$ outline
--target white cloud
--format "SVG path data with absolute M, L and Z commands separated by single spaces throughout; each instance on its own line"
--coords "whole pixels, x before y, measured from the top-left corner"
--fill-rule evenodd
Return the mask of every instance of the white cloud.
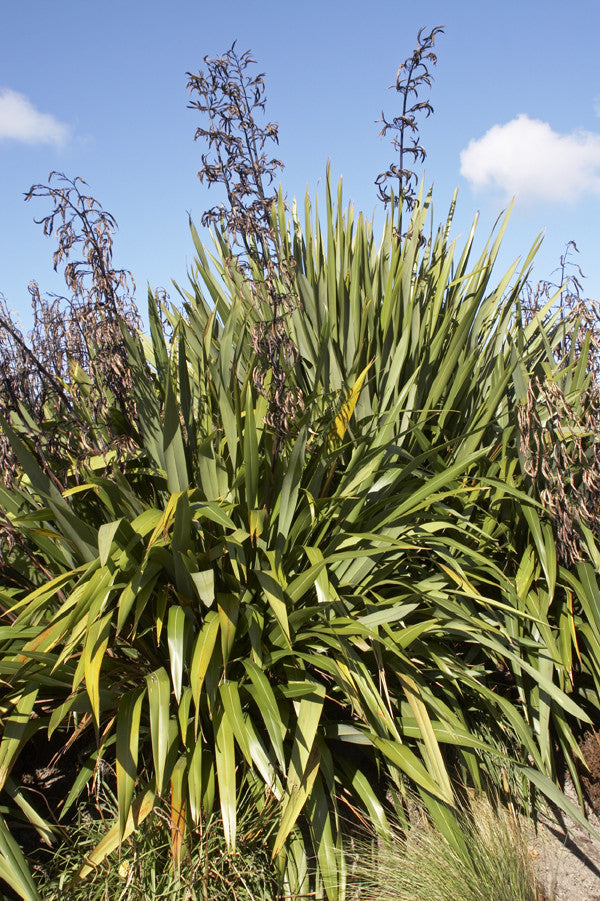
M 500 188 L 509 198 L 516 195 L 523 199 L 562 202 L 575 200 L 585 194 L 600 194 L 600 133 L 580 131 L 564 135 L 554 131 L 548 123 L 521 114 L 504 125 L 493 125 L 481 139 L 472 140 L 461 153 L 461 174 L 469 180 L 475 189 L 483 189 L 490 186 Z
M 24 95 L 9 89 L 0 89 L 0 141 L 10 139 L 30 144 L 48 144 L 63 145 L 69 137 L 70 129 L 50 114 L 39 112 Z

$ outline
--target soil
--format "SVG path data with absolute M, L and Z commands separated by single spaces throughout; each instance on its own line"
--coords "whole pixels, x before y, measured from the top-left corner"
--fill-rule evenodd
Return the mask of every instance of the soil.
M 587 772 L 583 767 L 580 774 L 587 800 L 590 806 L 596 813 L 600 815 L 600 734 L 591 728 L 584 736 L 580 744 L 580 748 L 585 758 L 588 768 Z
M 600 839 L 593 837 L 577 823 L 564 816 L 560 811 L 555 810 L 540 818 L 538 834 L 532 841 L 530 852 L 538 862 L 540 878 L 550 901 L 600 901 Z M 583 784 L 587 819 L 595 831 L 600 834 L 600 734 L 592 729 L 583 738 L 580 745 L 589 769 L 582 768 L 580 776 Z M 573 802 L 578 803 L 572 781 L 565 777 L 564 792 Z

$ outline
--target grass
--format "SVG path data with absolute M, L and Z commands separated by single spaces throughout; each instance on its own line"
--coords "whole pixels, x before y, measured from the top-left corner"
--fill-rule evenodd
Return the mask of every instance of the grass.
M 173 864 L 168 812 L 159 809 L 157 818 L 150 818 L 84 881 L 76 884 L 73 879 L 117 814 L 117 800 L 109 784 L 103 782 L 97 797 L 78 807 L 75 820 L 47 864 L 37 868 L 42 896 L 48 901 L 143 901 L 150 898 L 166 901 L 275 901 L 282 897 L 264 840 L 264 819 L 248 805 L 240 827 L 238 853 L 229 855 L 223 837 L 222 823 L 214 816 L 202 830 L 190 833 L 178 870 Z M 409 831 L 393 824 L 389 842 L 369 838 L 354 845 L 355 861 L 347 897 L 353 901 L 552 901 L 553 896 L 542 891 L 530 845 L 533 828 L 531 820 L 483 796 L 470 801 L 458 814 L 463 850 L 452 847 L 427 817 L 423 805 L 412 798 L 408 806 Z
M 354 877 L 358 891 L 355 897 L 361 901 L 552 901 L 540 885 L 530 847 L 531 823 L 511 809 L 495 804 L 484 797 L 472 801 L 460 811 L 459 820 L 464 846 L 461 851 L 452 847 L 427 819 L 419 802 L 411 804 L 410 818 L 411 826 L 407 832 L 395 825 L 390 842 L 372 841 L 360 846 Z
M 175 867 L 171 854 L 171 837 L 168 811 L 157 809 L 158 816 L 145 821 L 136 832 L 102 862 L 88 878 L 81 882 L 74 882 L 74 878 L 117 815 L 117 800 L 109 787 L 103 784 L 100 797 L 93 803 L 79 806 L 75 821 L 47 864 L 38 868 L 41 893 L 45 901 L 146 901 L 151 898 L 167 901 L 273 901 L 277 897 L 276 878 L 260 829 L 252 829 L 257 820 L 249 815 L 242 821 L 237 854 L 229 854 L 224 843 L 222 824 L 216 817 L 211 818 L 202 831 L 190 832 L 183 851 L 179 868 Z

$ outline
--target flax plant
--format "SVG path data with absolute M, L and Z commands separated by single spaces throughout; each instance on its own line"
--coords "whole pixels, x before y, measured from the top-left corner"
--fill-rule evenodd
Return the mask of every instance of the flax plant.
M 0 594 L 0 783 L 5 811 L 26 818 L 50 842 L 57 825 L 45 822 L 19 780 L 23 748 L 42 754 L 53 735 L 82 755 L 58 814 L 64 823 L 108 761 L 115 771 L 116 816 L 66 886 L 72 892 L 166 809 L 173 873 L 184 864 L 190 838 L 216 820 L 232 859 L 240 847 L 242 816 L 250 809 L 281 894 L 344 901 L 347 882 L 346 838 L 368 819 L 383 842 L 392 833 L 386 798 L 417 791 L 427 817 L 454 855 L 464 855 L 468 841 L 459 815 L 462 787 L 504 789 L 508 770 L 525 798 L 539 790 L 585 825 L 582 814 L 558 789 L 559 762 L 565 761 L 578 788 L 576 733 L 600 708 L 600 557 L 592 531 L 583 529 L 578 562 L 557 556 L 557 532 L 523 450 L 522 404 L 549 371 L 564 393 L 580 391 L 585 414 L 586 357 L 564 359 L 566 320 L 553 310 L 553 297 L 528 320 L 521 303 L 537 242 L 525 260 L 497 278 L 495 268 L 507 217 L 474 260 L 475 223 L 461 249 L 449 240 L 453 209 L 436 231 L 430 220 L 431 195 L 412 194 L 409 229 L 402 235 L 402 208 L 409 195 L 404 162 L 390 173 L 399 179 L 399 198 L 377 242 L 369 223 L 326 184 L 323 222 L 307 193 L 303 220 L 267 187 L 278 166 L 264 151 L 277 129 L 255 123 L 264 103 L 262 76 L 248 76 L 252 58 L 233 48 L 188 79 L 194 108 L 209 120 L 196 134 L 209 142 L 201 175 L 225 188 L 228 203 L 206 213 L 215 230 L 211 253 L 191 226 L 196 255 L 179 311 L 149 292 L 149 336 L 119 319 L 125 367 L 127 452 L 120 458 L 65 440 L 56 446 L 61 478 L 47 465 L 38 438 L 52 427 L 71 435 L 70 407 L 58 397 L 41 406 L 39 427 L 17 403 L 0 425 L 19 472 L 0 494 L 8 526 L 22 541 L 7 545 Z M 96 403 L 95 351 L 72 377 L 74 409 L 107 444 L 118 432 L 117 403 Z M 24 899 L 38 899 L 37 887 L 6 824 L 0 819 L 0 874 Z M 408 108 L 410 91 L 429 78 L 426 67 L 437 28 L 423 40 L 397 85 L 405 100 L 400 132 L 426 104 Z M 99 297 L 116 285 L 84 242 Z M 78 244 L 67 212 L 58 231 L 62 249 Z M 83 196 L 72 182 L 57 209 L 76 210 Z M 83 268 L 67 270 L 77 297 Z
M 12 527 L 22 533 L 48 575 L 33 579 L 27 558 L 10 559 L 23 581 L 1 587 L 5 619 L 0 635 L 0 677 L 4 681 L 0 759 L 0 784 L 13 807 L 26 801 L 13 777 L 22 748 L 56 733 L 90 751 L 59 811 L 64 820 L 105 757 L 115 762 L 118 815 L 77 875 L 81 881 L 165 803 L 169 811 L 173 863 L 179 866 L 188 834 L 215 814 L 230 854 L 238 848 L 240 799 L 276 813 L 264 837 L 282 891 L 342 901 L 347 877 L 344 841 L 351 824 L 368 818 L 383 836 L 390 831 L 385 793 L 415 787 L 430 818 L 457 854 L 465 844 L 457 819 L 456 783 L 485 789 L 509 764 L 525 791 L 540 790 L 585 824 L 582 816 L 557 788 L 557 746 L 577 780 L 575 731 L 598 707 L 598 589 L 593 557 L 572 572 L 557 562 L 552 522 L 524 486 L 518 451 L 517 412 L 531 378 L 544 369 L 561 337 L 552 320 L 520 321 L 519 298 L 531 257 L 496 281 L 491 274 L 506 222 L 479 258 L 469 264 L 474 231 L 459 254 L 448 240 L 450 217 L 423 247 L 429 197 L 416 199 L 409 236 L 399 243 L 390 218 L 378 244 L 364 219 L 334 202 L 328 179 L 323 231 L 307 197 L 305 223 L 287 215 L 281 196 L 270 220 L 282 255 L 294 259 L 294 288 L 303 305 L 291 314 L 290 329 L 301 356 L 287 377 L 303 392 L 306 410 L 284 442 L 265 420 L 269 402 L 254 383 L 251 335 L 260 313 L 225 232 L 218 229 L 212 258 L 193 232 L 197 255 L 181 311 L 169 310 L 166 334 L 154 296 L 149 297 L 150 338 L 125 332 L 137 422 L 136 443 L 124 469 L 93 457 L 73 468 L 61 492 L 40 465 L 26 437 L 6 421 L 2 427 L 24 471 L 20 484 L 3 495 Z

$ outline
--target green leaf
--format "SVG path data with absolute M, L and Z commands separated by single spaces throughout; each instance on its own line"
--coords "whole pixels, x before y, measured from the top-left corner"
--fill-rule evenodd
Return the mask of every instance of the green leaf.
M 270 574 L 257 569 L 255 572 L 256 577 L 267 599 L 269 605 L 282 631 L 288 645 L 291 646 L 290 629 L 286 605 L 282 588 L 278 581 Z
M 444 790 L 436 783 L 428 773 L 423 764 L 407 746 L 396 741 L 373 737 L 372 742 L 382 753 L 392 766 L 397 768 L 424 790 L 438 799 L 445 802 L 446 798 Z
M 169 714 L 171 682 L 165 669 L 161 667 L 146 676 L 148 700 L 149 706 L 151 741 L 156 785 L 159 794 L 161 794 L 164 783 L 165 764 L 169 747 Z
M 143 688 L 129 693 L 121 699 L 117 713 L 116 738 L 116 766 L 120 837 L 123 838 L 130 811 L 133 794 L 137 778 L 137 772 L 139 741 L 139 727 L 143 700 L 147 690 Z
M 148 314 L 154 359 L 159 384 L 162 386 L 166 385 L 169 375 L 169 357 L 164 337 L 163 326 L 160 316 L 158 299 L 154 297 L 149 287 L 148 289 Z
M 200 599 L 205 606 L 210 607 L 213 603 L 215 599 L 215 584 L 214 571 L 211 569 L 190 574 Z
M 110 611 L 90 625 L 88 629 L 83 654 L 83 660 L 85 681 L 92 711 L 96 725 L 99 726 L 100 718 L 100 689 L 99 685 L 100 673 L 103 661 L 109 642 L 112 629 L 111 625 L 112 611 Z
M 35 458 L 3 417 L 0 414 L 0 428 L 9 441 L 14 452 L 34 488 L 47 502 L 56 518 L 57 523 L 67 540 L 78 552 L 82 560 L 88 562 L 94 559 L 96 543 L 94 532 L 88 524 L 74 513 L 50 479 L 40 468 Z
M 270 740 L 281 769 L 285 770 L 285 758 L 283 744 L 286 730 L 281 717 L 274 692 L 263 670 L 251 660 L 244 660 L 243 663 L 252 683 L 252 694 L 268 732 Z
M 186 818 L 187 794 L 186 790 L 187 762 L 186 757 L 180 757 L 173 768 L 170 779 L 171 791 L 171 813 L 170 817 L 171 833 L 171 852 L 175 870 L 179 872 L 181 857 L 186 826 Z
M 301 573 L 287 585 L 286 592 L 294 604 L 298 603 L 304 596 L 315 584 L 319 576 L 326 566 L 326 560 L 321 560 Z
M 279 512 L 277 525 L 279 537 L 283 543 L 287 539 L 292 522 L 295 515 L 298 495 L 301 481 L 302 471 L 304 464 L 307 435 L 307 428 L 305 425 L 300 431 L 295 441 L 282 484 L 279 502 Z
M 223 822 L 223 830 L 227 849 L 234 854 L 236 849 L 237 813 L 236 770 L 235 761 L 234 734 L 229 720 L 222 708 L 215 712 L 215 757 L 221 814 Z
M 200 696 L 205 677 L 213 654 L 220 625 L 219 617 L 215 611 L 210 611 L 207 615 L 201 630 L 198 635 L 195 642 L 190 669 L 190 684 L 196 709 L 196 720 L 199 713 Z
M 258 437 L 251 392 L 247 387 L 246 394 L 244 436 L 245 493 L 248 511 L 258 508 L 258 473 L 259 469 L 258 448 Z
M 309 691 L 299 701 L 295 733 L 292 748 L 288 773 L 288 792 L 295 785 L 299 783 L 306 769 L 308 758 L 313 747 L 325 700 L 325 687 L 319 683 L 307 680 L 300 685 Z
M 95 848 L 86 857 L 86 862 L 79 870 L 73 882 L 83 880 L 89 875 L 118 847 L 130 836 L 149 815 L 153 813 L 156 796 L 153 790 L 149 788 L 133 802 L 124 828 L 122 833 L 118 819 Z
M 110 523 L 103 524 L 98 531 L 98 549 L 101 566 L 105 566 L 107 562 L 114 537 L 121 524 L 121 519 Z
M 354 763 L 341 759 L 340 765 L 348 784 L 354 793 L 361 801 L 369 816 L 369 821 L 379 839 L 385 841 L 390 835 L 390 825 L 383 805 L 367 775 Z
M 340 854 L 334 840 L 329 804 L 320 774 L 315 780 L 311 793 L 306 805 L 307 814 L 316 849 L 320 875 L 326 890 L 327 898 L 336 901 L 345 895 L 342 875 L 343 871 L 343 854 Z
M 92 781 L 97 770 L 97 760 L 101 759 L 105 749 L 115 743 L 116 737 L 113 733 L 106 741 L 101 744 L 99 749 L 92 752 L 80 767 L 60 811 L 59 820 L 64 819 L 68 811 L 81 795 L 84 788 Z
M 12 836 L 1 815 L 0 817 L 0 876 L 23 901 L 42 901 L 41 897 L 38 892 L 31 872 L 23 853 Z
M 219 690 L 224 711 L 228 719 L 233 733 L 248 764 L 252 767 L 253 761 L 250 746 L 249 738 L 244 717 L 242 710 L 238 684 L 234 682 L 228 681 L 220 685 Z
M 600 832 L 592 826 L 580 809 L 570 800 L 550 778 L 538 770 L 531 767 L 518 767 L 529 782 L 533 783 L 549 800 L 583 828 L 590 835 L 597 841 L 600 841 Z
M 132 393 L 135 403 L 144 447 L 154 465 L 161 470 L 165 470 L 165 461 L 163 449 L 163 432 L 161 424 L 160 407 L 160 402 L 147 364 L 139 337 L 130 333 L 129 329 L 123 326 L 122 330 L 124 341 L 128 351 L 129 371 L 132 383 Z
M 314 744 L 310 753 L 301 780 L 290 786 L 291 790 L 284 800 L 278 831 L 275 838 L 272 851 L 272 859 L 275 859 L 282 849 L 302 810 L 311 792 L 319 771 L 320 763 L 320 753 L 317 745 Z
M 188 772 L 188 799 L 190 807 L 190 814 L 193 822 L 196 826 L 201 822 L 202 814 L 203 782 L 203 754 L 202 739 L 200 736 L 194 746 L 191 754 Z
M 174 605 L 169 608 L 167 627 L 167 637 L 171 672 L 171 676 L 175 697 L 178 703 L 181 696 L 181 689 L 185 651 L 186 630 L 185 627 L 185 611 L 180 605 Z
M 175 395 L 170 377 L 168 377 L 164 410 L 164 424 L 163 449 L 169 490 L 173 493 L 186 491 L 189 484 L 189 479 L 183 439 L 180 423 L 179 412 Z
M 232 649 L 234 645 L 236 629 L 239 615 L 240 601 L 236 595 L 220 593 L 217 596 L 217 605 L 221 636 L 221 643 L 224 666 L 226 666 Z
M 21 742 L 25 736 L 32 711 L 40 688 L 34 685 L 13 700 L 13 707 L 8 709 L 7 713 L 3 713 L 3 733 L 0 745 L 0 788 L 3 787 L 18 752 Z
M 212 502 L 210 503 L 197 504 L 195 503 L 190 506 L 194 513 L 194 519 L 199 520 L 206 518 L 223 527 L 223 529 L 233 531 L 236 527 L 233 521 L 223 509 L 216 503 Z
M 553 596 L 556 582 L 557 561 L 556 554 L 556 547 L 551 524 L 547 521 L 542 521 L 535 510 L 531 506 L 524 504 L 521 509 L 527 521 L 537 549 L 547 581 L 550 598 Z
M 9 776 L 6 780 L 4 787 L 5 790 L 12 800 L 20 809 L 30 826 L 34 827 L 40 838 L 47 846 L 52 847 L 52 846 L 57 829 L 41 817 L 34 807 L 29 802 L 16 782 Z

